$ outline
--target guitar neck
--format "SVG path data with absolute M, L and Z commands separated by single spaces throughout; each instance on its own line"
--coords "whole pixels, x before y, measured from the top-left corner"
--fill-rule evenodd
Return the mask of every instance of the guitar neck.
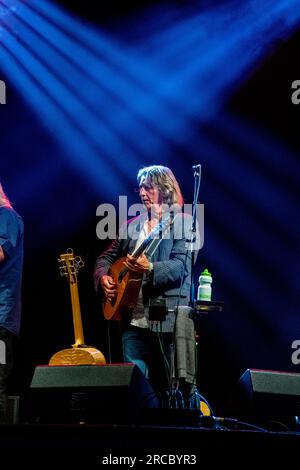
M 149 235 L 141 244 L 137 249 L 136 248 L 132 254 L 133 257 L 137 258 L 142 254 L 153 239 Z
M 170 219 L 161 220 L 152 230 L 149 234 L 143 241 L 134 251 L 131 255 L 135 258 L 138 258 L 146 249 L 151 242 L 156 238 L 158 238 L 162 239 L 165 235 L 168 229 L 169 230 L 172 223 L 172 218 Z
M 72 308 L 73 321 L 74 329 L 75 347 L 85 344 L 84 339 L 82 323 L 81 316 L 81 312 L 79 299 L 78 286 L 77 281 L 75 276 L 71 276 L 74 278 L 70 280 L 70 288 Z

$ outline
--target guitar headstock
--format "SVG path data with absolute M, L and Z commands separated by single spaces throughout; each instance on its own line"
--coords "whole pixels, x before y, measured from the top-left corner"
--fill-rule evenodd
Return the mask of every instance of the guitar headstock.
M 169 213 L 169 216 L 163 217 L 160 221 L 151 231 L 149 235 L 149 237 L 154 239 L 157 238 L 163 238 L 166 233 L 170 228 L 173 222 L 173 218 L 172 218 Z
M 68 248 L 66 253 L 60 255 L 60 257 L 57 261 L 61 264 L 59 268 L 61 276 L 68 277 L 70 281 L 71 280 L 76 281 L 76 277 L 79 270 L 81 268 L 84 266 L 84 263 L 80 256 L 74 256 L 74 253 L 72 248 Z

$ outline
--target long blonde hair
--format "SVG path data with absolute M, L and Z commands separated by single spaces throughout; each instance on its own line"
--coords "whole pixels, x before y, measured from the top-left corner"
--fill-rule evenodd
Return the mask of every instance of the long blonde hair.
M 158 188 L 162 198 L 162 202 L 171 206 L 177 203 L 179 206 L 183 206 L 184 200 L 178 183 L 172 171 L 167 167 L 159 165 L 153 165 L 140 169 L 137 175 L 137 180 L 139 185 L 146 181 L 152 185 Z
M 0 182 L 0 207 L 3 206 L 9 207 L 11 208 L 12 206 L 8 198 L 5 193 L 1 184 Z

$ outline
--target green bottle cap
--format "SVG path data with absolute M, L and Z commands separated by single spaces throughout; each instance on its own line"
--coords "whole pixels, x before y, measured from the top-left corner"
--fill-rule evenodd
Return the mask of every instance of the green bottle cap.
M 206 267 L 203 272 L 202 271 L 201 276 L 211 276 L 211 274 Z

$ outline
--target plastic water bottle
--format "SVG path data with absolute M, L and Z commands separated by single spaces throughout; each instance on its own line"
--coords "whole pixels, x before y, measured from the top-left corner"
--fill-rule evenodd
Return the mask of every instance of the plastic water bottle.
M 211 285 L 212 283 L 212 277 L 208 269 L 204 269 L 199 278 L 199 284 L 197 296 L 197 300 L 210 301 L 211 301 L 211 297 L 212 289 Z

